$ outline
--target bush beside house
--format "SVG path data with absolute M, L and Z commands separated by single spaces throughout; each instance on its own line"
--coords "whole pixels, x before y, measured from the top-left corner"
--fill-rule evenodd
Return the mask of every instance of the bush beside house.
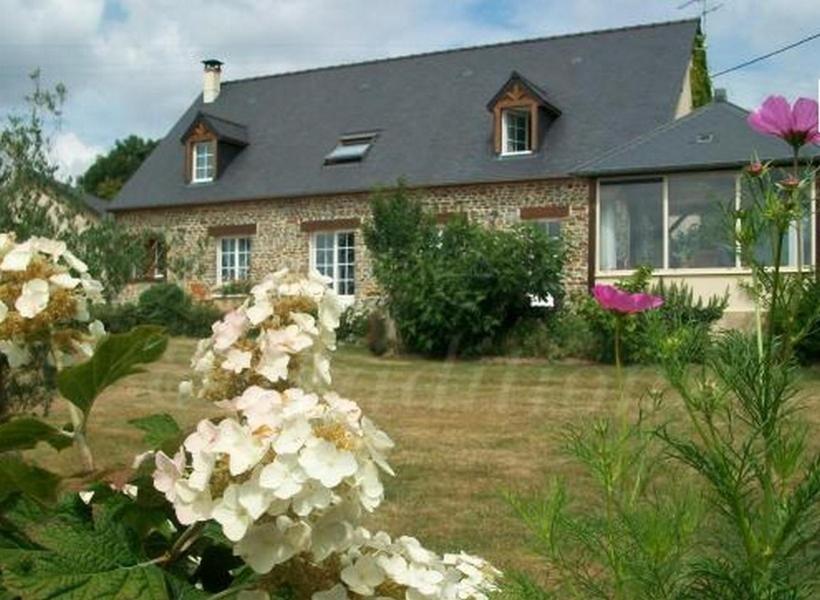
M 489 230 L 458 215 L 441 226 L 399 187 L 395 190 L 376 195 L 372 203 L 372 221 L 365 226 L 365 242 L 374 259 L 374 274 L 385 294 L 385 304 L 406 350 L 431 356 L 476 355 L 493 351 L 505 333 L 519 321 L 533 314 L 532 298 L 550 298 L 559 305 L 564 295 L 562 280 L 564 255 L 561 244 L 535 228 L 521 225 L 507 230 Z

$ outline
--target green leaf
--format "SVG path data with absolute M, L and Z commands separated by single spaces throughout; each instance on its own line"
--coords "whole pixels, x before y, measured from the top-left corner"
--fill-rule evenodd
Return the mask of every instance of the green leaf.
M 56 500 L 57 490 L 61 479 L 55 474 L 27 463 L 17 456 L 0 456 L 0 499 L 17 492 L 21 493 L 29 497 L 45 502 L 52 502 Z
M 64 369 L 58 377 L 58 389 L 65 398 L 87 414 L 97 396 L 106 388 L 123 377 L 141 372 L 140 365 L 155 361 L 161 357 L 167 346 L 168 339 L 161 327 L 147 326 L 139 326 L 127 333 L 109 335 L 99 344 L 92 358 L 85 363 Z
M 10 591 L 32 600 L 44 599 L 63 600 L 87 598 L 166 600 L 169 596 L 163 572 L 159 567 L 143 559 L 130 547 L 128 531 L 112 520 L 100 516 L 93 525 L 59 518 L 32 526 L 28 531 L 29 536 L 43 548 L 39 553 L 23 552 L 16 558 L 8 556 L 4 558 L 3 583 Z
M 161 413 L 129 420 L 128 423 L 145 432 L 143 441 L 152 448 L 158 448 L 164 445 L 167 441 L 178 438 L 182 431 L 178 424 L 171 416 L 166 413 Z
M 31 417 L 22 417 L 0 424 L 0 452 L 29 449 L 35 447 L 38 442 L 46 442 L 56 450 L 60 450 L 71 445 L 72 441 L 71 437 L 41 420 Z

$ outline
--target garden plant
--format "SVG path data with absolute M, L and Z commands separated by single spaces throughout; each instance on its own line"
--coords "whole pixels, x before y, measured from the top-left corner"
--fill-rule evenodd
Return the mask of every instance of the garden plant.
M 159 327 L 145 326 L 101 337 L 90 359 L 70 366 L 63 355 L 67 347 L 87 343 L 85 333 L 75 334 L 73 316 L 81 316 L 88 288 L 100 292 L 89 278 L 70 276 L 70 269 L 82 270 L 63 244 L 40 240 L 17 243 L 4 236 L 0 269 L 17 287 L 7 287 L 0 324 L 19 323 L 4 340 L 4 373 L 14 373 L 35 343 L 49 345 L 59 391 L 76 417 L 70 426 L 59 428 L 33 417 L 17 416 L 0 423 L 0 598 L 207 598 L 343 600 L 347 598 L 486 599 L 496 588 L 497 571 L 481 559 L 463 553 L 439 555 L 423 547 L 416 538 L 369 531 L 361 525 L 363 515 L 376 509 L 383 501 L 382 473 L 393 474 L 386 457 L 394 443 L 356 405 L 332 391 L 330 358 L 341 311 L 339 300 L 318 273 L 306 278 L 281 271 L 263 279 L 244 304 L 213 325 L 212 335 L 200 343 L 192 362 L 194 378 L 179 385 L 189 402 L 214 402 L 214 418 L 201 421 L 192 432 L 184 432 L 167 414 L 147 415 L 132 422 L 145 433 L 146 452 L 137 457 L 131 469 L 97 472 L 85 434 L 95 401 L 107 387 L 161 357 L 168 340 Z M 42 441 L 61 451 L 74 445 L 84 459 L 82 470 L 66 480 L 26 460 L 26 451 Z
M 793 106 L 781 97 L 772 97 L 748 119 L 754 129 L 780 137 L 794 149 L 795 161 L 787 173 L 775 176 L 775 167 L 755 162 L 744 172 L 742 186 L 752 196 L 734 216 L 731 232 L 752 277 L 748 288 L 756 307 L 753 331 L 714 331 L 706 348 L 693 328 L 662 331 L 651 341 L 651 349 L 659 358 L 667 389 L 650 389 L 640 398 L 625 396 L 622 385 L 613 403 L 616 416 L 571 428 L 565 436 L 568 453 L 581 464 L 596 493 L 579 506 L 566 483 L 556 482 L 541 496 L 509 494 L 510 503 L 533 534 L 534 543 L 545 559 L 552 586 L 546 591 L 523 575 L 509 576 L 505 593 L 512 598 L 611 598 L 810 599 L 820 594 L 820 454 L 808 443 L 814 433 L 801 413 L 800 385 L 795 348 L 817 326 L 820 307 L 807 301 L 816 275 L 804 271 L 804 257 L 797 256 L 795 272 L 784 271 L 781 258 L 786 236 L 795 230 L 799 240 L 805 213 L 810 213 L 809 191 L 815 173 L 800 170 L 798 154 L 804 144 L 820 141 L 817 123 L 817 102 L 801 98 Z M 610 312 L 617 332 L 629 311 L 650 309 L 661 301 L 614 288 L 598 288 L 595 294 L 602 310 Z

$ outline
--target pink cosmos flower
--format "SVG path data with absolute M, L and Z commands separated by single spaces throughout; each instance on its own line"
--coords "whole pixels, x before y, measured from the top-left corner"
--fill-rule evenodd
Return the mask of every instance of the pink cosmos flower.
M 594 286 L 593 290 L 593 294 L 596 300 L 602 308 L 615 312 L 623 314 L 630 314 L 642 312 L 658 308 L 664 304 L 662 297 L 641 293 L 632 294 L 621 290 L 611 285 L 603 285 L 599 284 Z
M 747 121 L 751 128 L 761 133 L 779 137 L 796 149 L 808 143 L 820 143 L 820 132 L 818 132 L 818 103 L 813 99 L 801 97 L 791 106 L 783 96 L 769 96 L 759 108 L 748 116 Z

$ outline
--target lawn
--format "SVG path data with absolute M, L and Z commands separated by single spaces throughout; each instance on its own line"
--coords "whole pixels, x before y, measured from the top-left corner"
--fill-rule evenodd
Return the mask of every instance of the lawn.
M 360 403 L 366 413 L 394 438 L 397 446 L 391 460 L 398 477 L 387 481 L 387 500 L 371 519 L 370 526 L 414 535 L 437 550 L 462 549 L 485 556 L 502 568 L 524 568 L 542 578 L 540 563 L 527 544 L 525 533 L 500 496 L 503 490 L 535 489 L 555 475 L 569 478 L 582 495 L 584 484 L 576 465 L 562 454 L 560 435 L 565 426 L 613 411 L 615 374 L 611 367 L 507 360 L 436 362 L 413 358 L 378 359 L 358 348 L 344 348 L 337 354 L 333 369 L 338 392 Z M 140 433 L 127 423 L 130 418 L 166 411 L 188 426 L 216 412 L 212 407 L 193 400 L 184 402 L 177 398 L 177 383 L 188 375 L 188 361 L 196 343 L 191 340 L 174 339 L 164 359 L 141 374 L 125 379 L 99 399 L 90 423 L 90 440 L 100 467 L 111 467 L 130 463 L 133 456 L 141 450 Z M 816 431 L 820 424 L 820 369 L 805 370 L 805 404 Z M 637 397 L 645 388 L 662 383 L 654 369 L 633 367 L 626 374 L 627 397 Z M 44 448 L 37 450 L 39 460 L 67 474 L 77 469 L 80 461 L 71 448 L 59 455 Z M 59 423 L 67 419 L 64 407 L 57 405 L 52 418 Z

